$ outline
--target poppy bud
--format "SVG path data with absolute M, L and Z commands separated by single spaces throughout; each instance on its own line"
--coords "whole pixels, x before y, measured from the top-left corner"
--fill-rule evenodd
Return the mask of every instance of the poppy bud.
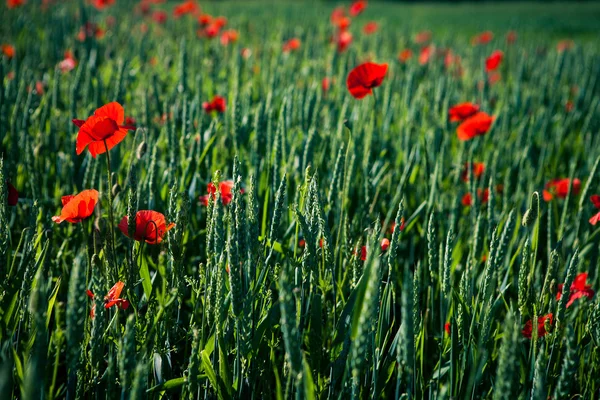
M 145 154 L 147 150 L 147 143 L 144 141 L 142 141 L 137 148 L 137 150 L 136 155 L 138 159 L 141 159 Z
M 386 252 L 390 245 L 390 241 L 386 238 L 383 238 L 381 242 L 381 248 L 382 252 Z
M 529 209 L 524 213 L 523 217 L 522 224 L 523 227 L 527 227 L 531 225 L 535 222 L 537 215 L 536 216 L 536 211 L 533 209 Z
M 115 197 L 120 193 L 121 189 L 120 185 L 117 183 L 115 183 L 112 188 L 112 196 Z

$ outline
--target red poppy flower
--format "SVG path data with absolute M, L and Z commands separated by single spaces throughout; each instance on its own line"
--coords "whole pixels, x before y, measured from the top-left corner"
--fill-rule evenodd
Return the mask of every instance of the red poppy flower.
M 215 112 L 221 113 L 225 112 L 226 108 L 226 100 L 222 97 L 217 95 L 213 97 L 213 99 L 209 102 L 203 102 L 202 106 L 206 113 L 210 113 L 213 111 L 217 111 Z
M 444 58 L 444 64 L 447 69 L 451 69 L 454 65 L 460 72 L 461 68 L 461 57 L 453 53 L 452 50 L 448 50 L 445 55 Z
M 294 51 L 299 49 L 301 45 L 301 41 L 297 38 L 292 38 L 285 42 L 283 46 L 283 52 L 289 52 Z
M 506 40 L 508 44 L 513 44 L 516 42 L 517 38 L 517 33 L 514 31 L 509 31 L 506 36 Z
M 212 23 L 213 18 L 212 17 L 211 15 L 207 14 L 201 14 L 198 18 L 198 23 L 202 26 L 207 26 Z
M 332 79 L 327 77 L 326 77 L 324 78 L 323 78 L 321 83 L 322 91 L 325 93 L 329 91 L 332 81 Z
M 498 68 L 502 61 L 504 56 L 503 52 L 499 50 L 496 50 L 492 52 L 492 53 L 486 60 L 486 70 L 487 72 L 494 71 Z
M 383 252 L 387 251 L 390 245 L 390 241 L 387 238 L 383 238 L 380 245 L 381 249 L 382 253 Z
M 472 163 L 471 164 L 471 169 L 470 174 L 477 179 L 478 178 L 483 174 L 485 170 L 485 166 L 484 163 L 478 162 L 474 162 Z M 461 179 L 464 183 L 469 181 L 469 163 L 465 163 L 462 170 L 461 175 Z
M 59 224 L 66 220 L 68 222 L 73 223 L 77 223 L 92 215 L 98 200 L 99 192 L 93 189 L 85 190 L 76 195 L 71 195 L 63 196 L 61 200 L 63 207 L 59 216 L 53 216 L 51 220 Z
M 420 65 L 424 65 L 428 63 L 430 59 L 434 52 L 434 49 L 432 45 L 428 45 L 423 47 L 422 47 L 419 54 L 419 61 Z
M 479 110 L 479 106 L 476 104 L 468 102 L 464 102 L 456 105 L 450 108 L 448 112 L 450 122 L 458 121 L 462 121 L 476 114 Z
M 95 158 L 97 154 L 102 154 L 111 149 L 124 139 L 129 130 L 135 130 L 134 126 L 123 125 L 125 119 L 123 106 L 116 102 L 112 102 L 101 107 L 95 111 L 93 116 L 84 121 L 75 119 L 72 122 L 80 128 L 77 138 L 76 147 L 76 151 L 79 156 L 87 147 L 91 155 Z
M 349 47 L 352 42 L 353 38 L 353 36 L 350 32 L 346 31 L 340 31 L 336 38 L 337 50 L 340 53 L 344 51 Z
M 65 58 L 58 64 L 59 68 L 63 73 L 68 72 L 72 70 L 76 67 L 77 63 L 71 51 L 67 50 L 64 55 Z
M 545 189 L 543 192 L 543 197 L 546 202 L 551 201 L 555 196 L 559 198 L 566 198 L 568 194 L 569 190 L 570 180 L 569 178 L 564 178 L 560 179 L 555 179 L 551 180 L 545 185 Z M 572 185 L 572 193 L 575 195 L 579 194 L 581 186 L 581 182 L 579 179 L 575 178 Z
M 414 42 L 417 44 L 422 44 L 426 43 L 430 41 L 432 37 L 432 33 L 429 31 L 421 31 L 415 35 Z
M 404 217 L 401 217 L 400 226 L 399 225 L 399 230 L 402 231 L 405 229 L 405 222 L 406 222 Z M 389 231 L 390 235 L 391 233 L 392 235 L 396 227 L 396 224 L 394 220 L 391 224 Z
M 226 46 L 231 43 L 235 43 L 238 39 L 238 32 L 235 30 L 228 30 L 226 31 L 225 31 L 221 34 L 220 41 L 222 45 Z
M 568 113 L 572 111 L 574 107 L 574 103 L 570 100 L 565 103 L 565 111 Z
M 359 15 L 360 14 L 365 10 L 367 6 L 367 2 L 364 0 L 358 0 L 353 3 L 352 4 L 349 9 L 349 14 L 354 17 Z
M 218 16 L 220 17 L 215 18 L 213 22 L 217 27 L 222 28 L 227 24 L 227 18 L 223 16 Z
M 572 284 L 570 288 L 570 295 L 569 300 L 566 306 L 567 308 L 571 306 L 575 300 L 583 297 L 587 297 L 591 300 L 594 295 L 594 291 L 591 289 L 591 285 L 586 285 L 588 273 L 584 272 L 577 275 Z M 559 284 L 556 296 L 557 301 L 561 298 L 564 284 Z
M 233 197 L 232 191 L 234 184 L 233 180 L 227 180 L 219 183 L 219 191 L 221 195 L 221 201 L 223 205 L 228 205 L 231 201 Z M 212 196 L 212 200 L 216 200 L 216 194 L 217 190 L 215 185 L 211 181 L 207 186 L 208 195 L 204 195 L 199 197 L 200 202 L 205 206 L 208 206 L 209 200 L 209 196 Z M 241 193 L 244 193 L 244 189 L 241 189 Z
M 464 141 L 472 139 L 477 136 L 481 136 L 486 134 L 490 128 L 495 118 L 491 116 L 484 112 L 479 112 L 474 115 L 468 118 L 458 126 L 457 131 L 457 135 L 459 140 Z
M 451 326 L 450 322 L 446 322 L 444 326 L 444 328 L 446 335 L 450 336 L 451 334 Z
M 558 52 L 562 52 L 564 51 L 571 50 L 574 46 L 575 44 L 573 40 L 569 39 L 565 39 L 558 42 L 556 47 Z
M 494 36 L 492 32 L 490 31 L 485 31 L 476 36 L 472 38 L 471 43 L 474 45 L 483 45 L 488 44 L 492 40 Z
M 110 289 L 108 293 L 104 298 L 105 301 L 104 308 L 107 309 L 115 305 L 121 309 L 127 309 L 130 304 L 128 300 L 123 299 L 119 298 L 120 295 L 124 286 L 123 282 L 119 281 Z M 93 318 L 95 317 L 95 303 L 93 303 L 90 313 L 90 317 Z M 92 299 L 96 296 L 88 289 L 85 294 Z
M 76 39 L 82 42 L 89 38 L 95 37 L 97 39 L 103 38 L 105 33 L 103 29 L 99 27 L 96 23 L 87 22 L 81 27 Z
M 184 15 L 189 14 L 194 14 L 199 11 L 199 8 L 195 0 L 187 0 L 180 4 L 175 7 L 173 11 L 174 18 L 178 18 Z
M 590 201 L 594 204 L 595 208 L 600 209 L 600 195 L 593 195 L 590 197 Z M 590 224 L 594 226 L 600 221 L 600 212 L 599 212 L 593 216 L 589 219 Z
M 135 230 L 133 239 L 137 241 L 144 241 L 149 244 L 160 244 L 162 241 L 166 233 L 175 226 L 174 222 L 167 225 L 164 215 L 158 212 L 149 210 L 141 210 L 136 213 Z M 118 226 L 125 236 L 129 237 L 128 226 L 128 216 L 124 216 Z
M 477 189 L 477 196 L 482 204 L 484 204 L 488 202 L 489 198 L 489 189 L 482 190 L 483 189 Z M 472 205 L 472 198 L 471 193 L 467 193 L 462 197 L 461 202 L 463 206 L 468 207 Z
M 412 50 L 410 49 L 405 49 L 401 51 L 398 56 L 398 60 L 402 63 L 406 63 L 408 60 L 412 58 L 413 54 Z
M 334 21 L 334 25 L 341 31 L 347 30 L 350 27 L 351 23 L 351 19 L 347 17 L 343 16 Z
M 199 30 L 199 36 L 204 36 L 209 38 L 213 38 L 217 36 L 220 32 L 220 27 L 216 24 L 213 22 L 202 30 Z
M 160 10 L 155 10 L 152 15 L 152 19 L 157 23 L 162 24 L 166 23 L 168 17 L 167 12 Z
M 10 182 L 6 181 L 7 187 L 8 196 L 7 197 L 7 204 L 10 206 L 16 206 L 18 202 L 19 197 L 19 193 L 16 189 Z
M 249 48 L 242 48 L 240 52 L 242 57 L 245 59 L 248 59 L 252 54 L 252 50 Z
M 548 314 L 543 316 L 538 317 L 538 324 L 537 331 L 538 337 L 542 337 L 549 333 L 549 329 L 546 329 L 551 327 L 553 323 L 553 313 Z M 531 339 L 532 337 L 533 328 L 532 324 L 532 320 L 526 321 L 526 323 L 522 331 L 522 335 L 527 338 Z
M 361 249 L 360 253 L 360 257 L 362 261 L 366 261 L 367 257 L 367 250 L 366 246 L 362 246 Z
M 364 34 L 369 35 L 376 33 L 379 27 L 377 23 L 373 21 L 367 23 L 363 26 L 363 30 Z
M 354 68 L 349 74 L 347 78 L 347 87 L 353 97 L 357 99 L 361 99 L 370 94 L 372 94 L 372 89 L 381 85 L 387 73 L 388 65 L 387 63 L 382 64 L 378 64 L 370 62 L 366 62 Z
M 341 7 L 336 7 L 332 12 L 330 16 L 330 19 L 331 23 L 335 25 L 338 20 L 345 17 L 345 11 L 344 7 L 343 7 L 339 6 Z
M 37 94 L 40 95 L 40 96 L 44 94 L 45 90 L 45 86 L 43 81 L 36 81 L 35 88 Z
M 7 0 L 7 2 L 6 3 L 8 8 L 10 9 L 14 8 L 19 7 L 25 4 L 27 2 L 24 0 Z
M 105 8 L 109 7 L 115 3 L 115 0 L 93 0 L 93 5 L 96 9 L 101 10 L 105 9 Z
M 9 44 L 2 44 L 0 47 L 2 52 L 6 57 L 10 59 L 14 57 L 15 53 L 15 47 Z

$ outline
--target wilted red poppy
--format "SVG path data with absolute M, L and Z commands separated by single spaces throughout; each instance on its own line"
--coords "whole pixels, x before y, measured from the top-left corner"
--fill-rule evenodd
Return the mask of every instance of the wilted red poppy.
M 485 67 L 487 72 L 494 71 L 498 68 L 502 61 L 504 56 L 503 52 L 499 50 L 496 50 L 492 52 L 492 53 L 486 60 L 486 67 Z
M 372 89 L 381 85 L 387 73 L 388 65 L 387 63 L 382 64 L 378 64 L 370 62 L 366 62 L 354 68 L 349 74 L 347 78 L 347 87 L 353 97 L 357 99 L 361 99 L 370 94 L 372 94 Z
M 429 31 L 421 31 L 415 35 L 414 42 L 417 44 L 424 44 L 430 41 L 432 37 L 432 33 Z
M 184 15 L 189 14 L 194 14 L 199 11 L 199 8 L 195 0 L 187 0 L 180 4 L 175 7 L 173 11 L 174 18 L 178 18 Z
M 491 116 L 484 112 L 479 112 L 474 115 L 468 118 L 458 126 L 457 131 L 457 135 L 459 140 L 464 141 L 472 139 L 477 136 L 481 136 L 486 134 L 490 128 L 495 118 Z
M 238 39 L 238 32 L 235 30 L 226 30 L 221 34 L 220 41 L 222 45 L 226 46 L 230 43 L 235 43 Z
M 72 52 L 69 50 L 67 50 L 64 55 L 65 58 L 58 64 L 59 68 L 63 73 L 68 72 L 72 70 L 76 67 L 77 63 L 77 62 L 74 57 Z
M 19 193 L 16 189 L 10 182 L 6 181 L 7 187 L 8 196 L 7 197 L 7 204 L 10 206 L 16 206 L 18 202 L 19 197 Z
M 144 241 L 149 244 L 160 244 L 162 241 L 166 233 L 175 226 L 174 222 L 167 225 L 163 214 L 152 210 L 141 210 L 136 213 L 135 230 L 133 239 L 137 241 Z M 128 226 L 128 216 L 124 216 L 120 222 L 118 227 L 125 236 L 129 237 Z
M 287 52 L 294 51 L 299 49 L 301 45 L 301 41 L 297 38 L 292 38 L 283 44 L 283 52 Z
M 342 52 L 346 50 L 350 45 L 351 44 L 353 39 L 353 35 L 350 32 L 346 31 L 340 31 L 336 37 L 336 41 L 337 49 L 338 52 Z
M 358 0 L 351 4 L 351 5 L 349 9 L 349 14 L 354 17 L 360 14 L 365 10 L 367 6 L 367 2 L 364 0 Z
M 477 179 L 477 178 L 482 177 L 481 176 L 485 170 L 485 166 L 484 163 L 478 162 L 475 162 L 471 163 L 471 169 L 470 174 Z M 465 163 L 462 170 L 461 175 L 461 180 L 465 182 L 469 182 L 469 163 Z
M 591 300 L 594 295 L 594 291 L 591 289 L 591 285 L 586 285 L 588 273 L 584 272 L 577 275 L 572 284 L 570 288 L 570 295 L 569 300 L 566 306 L 567 308 L 571 306 L 575 300 L 583 297 L 587 297 Z M 561 298 L 564 284 L 559 284 L 556 296 L 557 301 Z
M 477 196 L 482 204 L 486 204 L 489 200 L 489 189 L 487 189 L 487 188 L 483 190 L 479 188 L 477 190 Z M 464 194 L 461 200 L 462 205 L 466 207 L 472 206 L 472 198 L 471 193 L 467 192 L 469 193 Z
M 571 50 L 574 46 L 575 44 L 573 40 L 569 39 L 565 39 L 558 42 L 556 47 L 558 52 L 562 52 L 567 50 Z
M 412 58 L 413 54 L 412 50 L 410 49 L 405 49 L 401 51 L 398 56 L 398 60 L 402 63 L 406 63 L 408 60 Z
M 546 335 L 549 331 L 553 323 L 553 313 L 548 314 L 543 316 L 538 317 L 538 321 L 537 334 L 538 337 L 542 337 Z M 531 339 L 533 331 L 532 320 L 526 321 L 526 323 L 522 331 L 522 335 L 527 338 Z
M 474 45 L 482 45 L 487 44 L 492 41 L 492 40 L 494 36 L 492 32 L 490 31 L 486 31 L 477 35 L 472 38 L 471 43 Z
M 219 190 L 221 197 L 221 201 L 224 206 L 230 203 L 233 197 L 232 191 L 234 184 L 233 180 L 226 180 L 219 183 Z M 199 197 L 200 202 L 205 206 L 208 206 L 210 196 L 212 196 L 212 200 L 216 200 L 216 194 L 217 190 L 215 185 L 211 182 L 207 184 L 207 189 L 208 195 L 204 195 Z M 244 193 L 244 188 L 240 189 L 241 193 Z
M 513 44 L 516 42 L 517 38 L 517 33 L 514 31 L 509 31 L 506 36 L 506 40 L 508 44 Z
M 115 0 L 93 0 L 93 3 L 92 3 L 95 8 L 99 10 L 102 10 L 114 4 L 115 2 Z
M 332 82 L 332 79 L 327 77 L 325 77 L 324 79 L 323 77 L 321 84 L 322 90 L 324 93 L 328 92 Z
M 7 0 L 7 2 L 6 3 L 8 8 L 10 9 L 14 8 L 19 7 L 25 4 L 27 2 L 24 0 Z
M 364 34 L 369 35 L 376 33 L 379 27 L 377 23 L 373 21 L 369 22 L 368 22 L 363 26 L 363 30 Z
M 383 252 L 387 251 L 390 245 L 390 243 L 389 239 L 385 238 L 383 238 L 380 245 L 381 249 L 382 253 Z
M 207 26 L 212 23 L 213 18 L 212 17 L 211 15 L 207 14 L 201 14 L 198 18 L 198 23 L 202 26 Z
M 152 15 L 152 19 L 157 23 L 162 24 L 166 23 L 166 22 L 168 18 L 167 12 L 160 10 L 155 10 Z
M 426 46 L 422 47 L 419 54 L 419 59 L 418 59 L 420 64 L 423 65 L 427 64 L 430 60 L 430 59 L 434 52 L 434 48 L 431 44 Z
M 350 27 L 351 23 L 351 19 L 347 17 L 343 16 L 334 21 L 334 25 L 341 31 L 347 30 Z
M 545 190 L 543 192 L 543 197 L 546 202 L 551 201 L 555 196 L 559 198 L 566 198 L 569 192 L 570 178 L 563 178 L 561 179 L 553 179 L 548 182 L 545 186 Z M 575 195 L 579 194 L 581 186 L 581 182 L 579 179 L 575 178 L 572 185 L 572 193 Z
M 15 53 L 15 47 L 9 44 L 2 44 L 1 47 L 2 52 L 6 57 L 10 59 L 14 57 Z
M 446 335 L 450 336 L 451 334 L 451 326 L 450 322 L 446 322 L 444 326 L 444 328 Z
M 221 113 L 225 112 L 226 108 L 226 100 L 222 97 L 217 95 L 213 97 L 213 99 L 209 102 L 203 102 L 202 106 L 206 113 L 210 113 L 214 111 Z
M 462 121 L 476 114 L 479 110 L 479 105 L 469 102 L 464 102 L 451 107 L 448 111 L 449 120 L 452 122 L 458 121 Z
M 65 221 L 75 223 L 81 222 L 82 220 L 91 216 L 98 201 L 99 192 L 93 189 L 85 190 L 76 195 L 71 195 L 63 196 L 61 200 L 63 207 L 59 216 L 53 216 L 51 220 L 59 224 Z
M 97 109 L 86 121 L 74 119 L 72 122 L 80 128 L 77 138 L 76 147 L 76 151 L 79 156 L 87 147 L 91 155 L 95 158 L 98 154 L 102 154 L 111 149 L 123 140 L 127 134 L 129 130 L 135 130 L 134 126 L 123 125 L 125 120 L 123 107 L 118 102 L 112 102 Z

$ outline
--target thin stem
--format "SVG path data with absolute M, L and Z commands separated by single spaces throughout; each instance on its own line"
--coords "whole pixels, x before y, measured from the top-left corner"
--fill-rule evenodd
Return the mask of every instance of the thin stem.
M 111 166 L 109 150 L 105 139 L 104 141 L 106 151 L 107 171 L 107 182 L 108 188 L 107 188 L 109 204 L 109 222 L 110 238 L 109 238 L 111 249 L 111 254 L 113 270 L 112 272 L 114 273 L 113 280 L 117 280 L 115 256 L 116 255 L 115 246 L 115 239 L 113 222 L 114 222 L 113 208 L 112 185 L 111 170 Z

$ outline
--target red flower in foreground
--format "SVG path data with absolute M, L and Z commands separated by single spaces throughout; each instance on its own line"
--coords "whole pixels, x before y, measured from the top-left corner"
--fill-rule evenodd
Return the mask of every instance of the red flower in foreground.
M 293 38 L 288 40 L 288 41 L 284 43 L 282 48 L 284 53 L 285 52 L 289 52 L 294 51 L 299 49 L 301 45 L 301 41 L 297 38 Z
M 504 56 L 503 52 L 499 50 L 495 50 L 486 60 L 486 70 L 487 72 L 494 71 L 498 68 L 502 61 Z
M 189 14 L 194 14 L 199 11 L 198 4 L 197 6 L 196 1 L 192 0 L 187 0 L 180 4 L 175 7 L 173 11 L 174 18 L 178 18 L 184 15 Z
M 545 189 L 543 192 L 543 197 L 546 202 L 550 201 L 555 197 L 562 198 L 566 198 L 569 192 L 569 188 L 571 180 L 568 178 L 564 178 L 560 179 L 555 179 L 551 180 L 545 185 Z M 575 177 L 572 184 L 572 194 L 578 195 L 581 187 L 581 181 Z
M 483 174 L 485 170 L 485 166 L 484 163 L 478 162 L 474 162 L 472 163 L 471 164 L 471 169 L 470 174 L 477 179 L 478 178 Z M 461 175 L 461 179 L 464 183 L 469 181 L 469 163 L 465 163 L 462 170 Z
M 450 322 L 446 322 L 444 326 L 444 328 L 446 335 L 450 336 L 451 334 L 451 326 Z
M 2 44 L 0 47 L 2 52 L 7 58 L 11 59 L 13 58 L 15 54 L 15 50 L 14 46 L 7 44 Z
M 24 0 L 7 0 L 6 3 L 8 8 L 10 9 L 14 8 L 19 7 L 25 4 L 27 2 Z
M 476 114 L 479 110 L 479 106 L 476 104 L 468 102 L 464 102 L 451 107 L 448 111 L 449 120 L 452 122 L 458 121 L 462 121 Z
M 494 36 L 492 32 L 490 31 L 485 31 L 476 36 L 472 38 L 471 43 L 474 45 L 483 45 L 488 44 L 492 40 Z
M 360 14 L 365 10 L 367 6 L 367 2 L 364 0 L 358 0 L 353 3 L 352 4 L 349 9 L 349 14 L 354 17 Z
M 347 78 L 347 88 L 352 96 L 357 99 L 361 99 L 370 94 L 372 94 L 372 88 L 380 86 L 387 73 L 388 68 L 388 64 L 378 64 L 370 62 L 366 62 L 354 68 L 349 74 Z
M 123 140 L 127 134 L 129 130 L 135 130 L 135 126 L 123 125 L 125 121 L 123 106 L 116 102 L 112 102 L 99 108 L 86 121 L 73 119 L 73 123 L 80 128 L 77 138 L 76 147 L 76 151 L 79 156 L 87 147 L 91 155 L 95 158 L 98 154 L 102 154 L 111 149 Z
M 432 37 L 432 33 L 429 31 L 423 31 L 421 32 L 420 32 L 415 35 L 414 42 L 417 44 L 422 44 L 426 43 L 430 41 Z
M 509 31 L 506 36 L 506 40 L 508 44 L 513 44 L 516 42 L 517 38 L 517 33 L 514 31 Z
M 363 26 L 363 30 L 364 34 L 369 35 L 376 33 L 379 27 L 377 23 L 373 21 L 367 23 Z
M 337 51 L 341 53 L 342 52 L 346 50 L 350 45 L 351 44 L 353 39 L 353 35 L 350 32 L 346 31 L 341 31 L 336 37 L 336 39 Z
M 489 189 L 482 190 L 483 189 L 477 189 L 477 196 L 482 204 L 484 204 L 488 202 L 489 198 Z M 462 205 L 466 207 L 472 206 L 473 203 L 471 193 L 467 193 L 462 197 L 461 201 Z
M 588 273 L 584 272 L 577 275 L 572 284 L 570 288 L 570 293 L 569 300 L 566 306 L 567 308 L 571 306 L 575 300 L 583 297 L 587 297 L 590 299 L 594 296 L 594 292 L 591 288 L 591 285 L 586 285 Z M 558 290 L 556 296 L 556 300 L 559 300 L 561 298 L 564 284 L 558 284 Z
M 51 220 L 59 224 L 65 221 L 72 223 L 77 223 L 92 215 L 98 200 L 99 192 L 93 189 L 85 190 L 76 195 L 71 195 L 63 196 L 61 200 L 63 207 L 59 216 L 53 216 Z
M 219 190 L 221 197 L 221 201 L 224 206 L 230 203 L 233 197 L 232 191 L 234 184 L 233 180 L 227 180 L 219 183 Z M 199 197 L 200 202 L 205 206 L 208 206 L 210 196 L 212 196 L 212 200 L 216 200 L 216 194 L 217 190 L 215 185 L 211 181 L 207 186 L 207 190 L 208 194 Z M 244 194 L 244 189 L 240 189 L 241 193 Z
M 10 206 L 16 206 L 18 202 L 19 194 L 15 187 L 9 182 L 8 181 L 6 182 L 7 186 L 7 190 L 8 194 L 7 199 L 7 204 Z
M 144 241 L 149 244 L 160 244 L 162 241 L 166 233 L 176 225 L 173 223 L 167 224 L 163 214 L 155 211 L 147 210 L 141 210 L 136 213 L 135 230 L 133 239 L 137 241 Z M 128 216 L 124 216 L 120 222 L 118 227 L 125 236 L 129 237 L 128 226 L 129 223 Z
M 122 299 L 121 300 L 120 295 L 124 287 L 124 282 L 119 281 L 110 289 L 108 293 L 104 298 L 105 303 L 103 308 L 107 309 L 115 305 L 121 309 L 127 309 L 130 304 L 128 300 Z M 90 317 L 93 318 L 95 317 L 95 302 L 92 306 L 90 313 Z M 94 294 L 90 290 L 86 290 L 86 295 L 92 299 L 94 299 Z
M 92 3 L 95 8 L 99 10 L 102 10 L 114 4 L 115 2 L 115 0 L 93 0 L 93 3 Z
M 595 194 L 590 197 L 590 200 L 594 205 L 596 209 L 600 209 L 600 195 Z M 588 220 L 590 224 L 595 226 L 600 220 L 600 212 L 599 212 L 593 216 Z
M 215 112 L 221 113 L 225 112 L 226 108 L 226 100 L 222 97 L 217 95 L 213 97 L 213 99 L 209 102 L 203 102 L 202 106 L 206 113 L 210 113 L 213 111 L 217 111 Z
M 412 50 L 410 49 L 405 49 L 401 51 L 398 56 L 398 60 L 402 63 L 406 63 L 408 60 L 412 58 L 413 54 Z
M 553 313 L 548 314 L 543 316 L 538 317 L 538 321 L 537 334 L 538 337 L 542 337 L 546 335 L 549 331 L 553 323 Z M 532 320 L 526 321 L 526 323 L 522 331 L 522 335 L 527 338 L 531 339 L 533 331 Z
M 491 116 L 484 112 L 478 112 L 478 113 L 468 118 L 458 126 L 457 131 L 458 139 L 462 141 L 470 140 L 477 136 L 481 136 L 486 134 L 490 128 L 495 118 Z

